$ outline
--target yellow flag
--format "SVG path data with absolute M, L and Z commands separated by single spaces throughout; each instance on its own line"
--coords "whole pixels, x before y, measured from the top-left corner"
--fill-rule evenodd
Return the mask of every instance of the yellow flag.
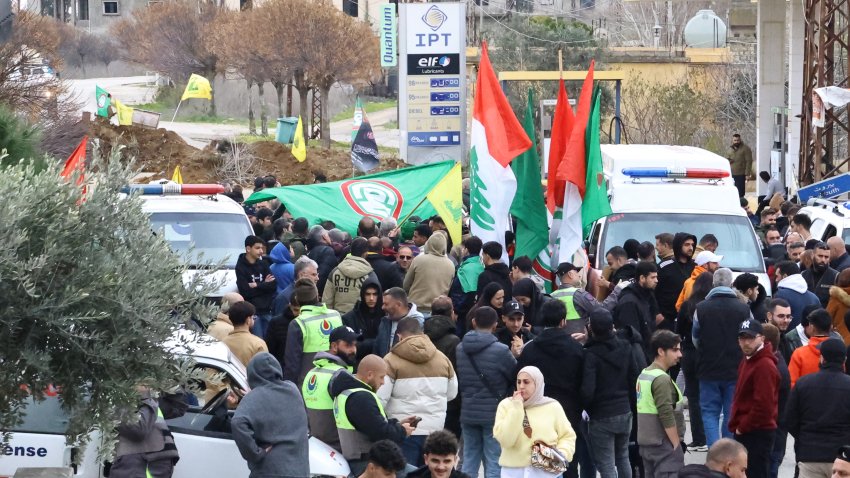
M 181 175 L 180 167 L 181 166 L 177 165 L 174 170 L 171 180 L 172 181 L 178 184 L 183 184 L 182 173 Z
M 125 105 L 115 98 L 113 96 L 112 101 L 116 108 L 119 125 L 132 125 L 133 108 Z
M 208 79 L 196 74 L 192 74 L 190 77 L 183 94 L 181 98 L 181 101 L 192 98 L 198 98 L 212 100 L 212 88 Z
M 303 162 L 306 158 L 307 151 L 306 150 L 306 145 L 303 138 L 303 127 L 300 115 L 298 122 L 294 135 L 291 153 L 299 162 Z
M 458 162 L 428 194 L 427 198 L 437 212 L 446 224 L 449 233 L 454 244 L 460 244 L 462 241 L 462 181 L 461 166 Z

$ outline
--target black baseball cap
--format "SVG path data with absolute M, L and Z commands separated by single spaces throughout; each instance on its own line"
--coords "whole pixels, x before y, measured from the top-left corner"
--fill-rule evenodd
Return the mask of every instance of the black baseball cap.
M 841 339 L 831 338 L 818 345 L 818 347 L 825 362 L 834 363 L 844 363 L 846 358 L 846 347 Z
M 359 337 L 359 336 L 354 330 L 349 327 L 345 326 L 341 326 L 334 329 L 331 333 L 329 338 L 329 342 L 331 343 L 339 341 L 344 341 L 348 343 L 356 343 Z
M 574 271 L 580 271 L 582 267 L 578 267 L 568 262 L 564 262 L 559 264 L 556 271 L 556 276 L 561 276 L 569 272 Z
M 502 310 L 502 314 L 506 316 L 510 316 L 515 314 L 519 314 L 524 315 L 524 310 L 522 304 L 515 300 L 510 300 L 504 304 Z
M 738 335 L 746 335 L 750 337 L 755 337 L 758 335 L 763 335 L 763 328 L 762 324 L 758 321 L 753 319 L 748 319 L 741 323 Z

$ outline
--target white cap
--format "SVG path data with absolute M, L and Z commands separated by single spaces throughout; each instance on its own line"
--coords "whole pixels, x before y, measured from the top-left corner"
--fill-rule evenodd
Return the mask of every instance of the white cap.
M 717 255 L 710 251 L 706 250 L 698 254 L 695 260 L 696 265 L 701 266 L 711 262 L 720 263 L 724 257 L 721 255 Z

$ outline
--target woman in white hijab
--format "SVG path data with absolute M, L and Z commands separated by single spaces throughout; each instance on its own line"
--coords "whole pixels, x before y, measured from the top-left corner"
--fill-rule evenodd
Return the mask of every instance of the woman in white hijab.
M 540 370 L 532 365 L 521 369 L 517 376 L 517 390 L 512 397 L 501 400 L 496 413 L 493 435 L 500 444 L 502 449 L 499 462 L 502 468 L 501 478 L 551 478 L 559 474 L 545 471 L 540 468 L 532 466 L 532 449 L 537 444 L 543 444 L 555 450 L 567 462 L 572 460 L 575 449 L 576 435 L 568 420 L 562 407 L 557 401 L 544 395 L 544 379 Z

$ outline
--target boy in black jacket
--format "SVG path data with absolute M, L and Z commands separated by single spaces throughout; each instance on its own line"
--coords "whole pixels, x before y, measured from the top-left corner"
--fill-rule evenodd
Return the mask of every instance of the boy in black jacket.
M 245 300 L 255 306 L 257 317 L 251 333 L 263 339 L 272 317 L 271 310 L 276 293 L 277 286 L 269 265 L 263 258 L 266 244 L 262 239 L 256 236 L 248 236 L 245 240 L 245 253 L 239 255 L 235 268 L 238 290 Z

